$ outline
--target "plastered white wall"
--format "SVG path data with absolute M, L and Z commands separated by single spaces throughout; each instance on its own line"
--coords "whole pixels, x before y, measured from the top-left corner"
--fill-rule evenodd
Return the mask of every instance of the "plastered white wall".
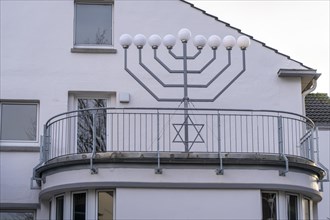
M 38 198 L 39 196 L 39 190 L 31 190 L 30 186 L 33 168 L 39 161 L 39 153 L 26 153 L 0 152 L 0 178 L 1 182 L 0 187 L 0 203 L 33 203 L 35 204 L 39 202 Z
M 116 205 L 116 215 L 117 219 L 205 219 L 206 215 L 208 219 L 261 219 L 261 206 L 260 191 L 256 190 L 189 190 L 161 189 L 117 189 L 116 194 L 117 198 Z
M 126 33 L 133 35 L 141 32 L 147 36 L 156 33 L 162 36 L 169 33 L 176 35 L 179 30 L 184 27 L 189 28 L 193 35 L 202 34 L 206 36 L 217 34 L 222 37 L 229 34 L 239 37 L 240 33 L 185 3 L 180 1 L 127 1 L 119 0 L 114 2 L 114 46 L 117 50 L 117 54 L 93 54 L 71 53 L 70 50 L 73 46 L 74 1 L 0 1 L 0 14 L 1 64 L 0 99 L 40 100 L 40 128 L 50 117 L 68 110 L 68 91 L 98 91 L 115 93 L 122 92 L 130 93 L 131 102 L 127 104 L 120 104 L 114 99 L 115 106 L 124 107 L 177 107 L 179 103 L 157 103 L 124 69 L 124 53 L 118 42 L 120 35 Z M 301 86 L 299 78 L 288 79 L 278 78 L 277 72 L 280 68 L 295 69 L 303 68 L 299 63 L 292 61 L 252 40 L 251 47 L 246 51 L 247 63 L 247 70 L 215 103 L 195 103 L 195 107 L 228 108 L 263 109 L 280 110 L 301 113 Z M 1 152 L 1 202 L 37 202 L 37 192 L 29 189 L 32 168 L 39 163 L 38 153 L 23 153 Z M 236 47 L 232 52 L 232 67 L 207 89 L 195 90 L 190 91 L 191 98 L 211 98 L 232 79 L 241 69 L 241 51 Z M 129 49 L 129 66 L 137 76 L 161 98 L 171 97 L 182 98 L 183 89 L 163 89 L 137 64 L 137 49 L 133 47 Z M 218 59 L 199 77 L 189 77 L 189 82 L 206 82 L 225 65 L 226 55 L 223 47 L 217 53 Z M 148 67 L 160 75 L 165 82 L 182 83 L 182 78 L 166 73 L 152 58 L 152 50 L 146 46 L 143 55 Z M 237 202 L 239 208 L 244 204 L 248 210 L 255 210 L 249 215 L 253 218 L 260 218 L 254 203 L 233 197 L 232 203 L 225 203 L 232 192 L 226 191 L 219 203 L 226 207 Z M 198 216 L 198 212 L 192 208 L 198 203 L 187 190 L 180 199 L 183 203 L 192 199 L 191 206 L 185 205 L 185 209 L 190 212 L 186 217 Z M 202 54 L 190 68 L 198 69 L 211 58 L 212 51 L 206 47 Z M 161 48 L 159 52 L 161 58 L 172 68 L 182 67 L 168 55 L 165 49 Z M 198 194 L 205 201 L 206 195 L 210 196 L 213 206 L 220 195 L 209 193 L 204 195 L 198 190 Z M 134 213 L 124 213 L 124 206 L 119 202 L 118 217 L 129 217 Z M 214 207 L 205 206 L 205 212 L 210 211 L 215 218 L 219 211 Z M 133 208 L 141 207 L 135 196 L 129 205 Z M 243 191 L 251 198 L 258 194 L 253 191 Z M 169 194 L 158 192 L 168 199 L 175 193 L 170 190 Z M 177 45 L 173 51 L 180 56 L 181 49 Z M 195 54 L 195 49 L 190 45 L 188 49 L 189 53 Z M 134 190 L 137 197 L 144 193 L 140 190 Z M 176 217 L 185 217 L 182 213 L 176 212 Z M 118 192 L 126 197 L 129 191 Z M 221 210 L 228 216 L 230 209 Z M 148 192 L 144 195 L 151 197 L 155 194 Z M 242 213 L 231 212 L 242 217 Z M 168 208 L 176 208 L 170 203 Z M 153 206 L 152 199 L 147 201 Z M 168 213 L 163 209 L 164 215 Z M 120 202 L 127 201 L 123 198 Z

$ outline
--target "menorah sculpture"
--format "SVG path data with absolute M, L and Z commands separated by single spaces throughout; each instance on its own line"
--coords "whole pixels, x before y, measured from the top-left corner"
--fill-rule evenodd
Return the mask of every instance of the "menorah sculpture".
M 196 35 L 193 40 L 193 44 L 197 49 L 197 53 L 191 57 L 187 53 L 187 44 L 191 36 L 190 30 L 183 28 L 177 33 L 182 45 L 183 52 L 181 56 L 176 55 L 172 50 L 176 43 L 176 38 L 172 35 L 168 34 L 163 39 L 163 41 L 159 35 L 151 35 L 148 40 L 148 42 L 154 51 L 154 58 L 164 69 L 170 73 L 174 73 L 183 74 L 183 83 L 177 84 L 166 84 L 143 63 L 142 56 L 142 50 L 147 41 L 145 36 L 141 34 L 137 34 L 134 38 L 127 34 L 120 35 L 120 43 L 124 49 L 124 62 L 125 70 L 149 93 L 159 102 L 184 102 L 184 121 L 181 128 L 175 129 L 180 137 L 185 146 L 185 152 L 189 152 L 192 146 L 196 141 L 196 137 L 193 141 L 189 141 L 188 126 L 191 125 L 195 126 L 196 131 L 199 136 L 202 128 L 198 129 L 189 116 L 188 111 L 188 106 L 189 102 L 213 102 L 239 78 L 246 69 L 245 58 L 245 50 L 250 44 L 250 39 L 245 36 L 240 36 L 237 40 L 237 45 L 241 48 L 242 54 L 242 70 L 220 91 L 211 99 L 189 98 L 188 93 L 188 88 L 206 88 L 214 82 L 231 64 L 231 49 L 236 45 L 236 40 L 233 36 L 227 35 L 222 41 L 222 43 L 226 49 L 228 54 L 228 60 L 226 65 L 206 84 L 192 84 L 188 83 L 188 74 L 201 74 L 212 62 L 216 60 L 216 52 L 221 43 L 221 38 L 214 34 L 207 39 L 201 35 Z M 129 69 L 127 63 L 127 50 L 133 41 L 139 51 L 139 63 L 143 68 L 147 72 L 159 83 L 164 87 L 175 88 L 183 88 L 183 98 L 160 98 Z M 207 42 L 208 44 L 213 51 L 213 57 L 199 70 L 189 70 L 187 61 L 196 59 L 201 53 Z M 163 43 L 172 57 L 177 60 L 182 60 L 183 68 L 180 70 L 171 70 L 165 63 L 161 61 L 157 55 L 157 49 Z M 179 134 L 182 128 L 184 128 L 184 138 L 181 138 L 180 134 Z

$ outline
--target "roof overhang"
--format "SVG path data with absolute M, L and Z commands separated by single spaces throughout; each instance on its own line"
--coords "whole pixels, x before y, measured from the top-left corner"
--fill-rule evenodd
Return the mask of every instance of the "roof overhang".
M 321 75 L 321 74 L 316 72 L 316 70 L 312 69 L 280 69 L 277 74 L 278 74 L 279 77 L 300 77 L 301 79 L 302 87 L 302 91 L 305 91 L 309 89 L 312 85 L 312 83 L 313 79 L 317 80 Z

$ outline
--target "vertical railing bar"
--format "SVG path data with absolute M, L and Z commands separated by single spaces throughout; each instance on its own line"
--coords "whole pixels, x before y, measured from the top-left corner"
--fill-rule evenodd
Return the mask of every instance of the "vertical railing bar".
M 293 147 L 294 147 L 295 151 L 295 155 L 298 156 L 299 156 L 297 147 L 300 146 L 298 144 L 299 140 L 298 133 L 297 128 L 298 130 L 297 126 L 298 120 L 295 120 L 295 143 Z
M 148 116 L 149 115 L 145 114 L 145 120 L 146 118 L 145 123 L 145 146 L 144 146 L 146 151 L 148 151 L 148 146 L 147 148 L 148 144 L 148 128 L 147 130 L 148 126 Z
M 95 158 L 96 150 L 96 114 L 94 111 L 92 114 L 92 154 L 90 160 L 90 168 L 91 174 L 97 174 L 97 170 L 94 168 L 93 159 Z
M 272 117 L 273 121 L 272 125 L 273 124 L 272 132 L 273 134 L 273 146 L 274 154 L 276 152 L 275 139 L 275 127 L 276 129 L 275 122 L 275 117 Z
M 128 150 L 131 151 L 131 113 L 129 113 L 131 112 L 127 113 L 128 117 Z
M 209 143 L 208 136 L 208 128 L 209 130 L 208 123 L 208 116 L 206 113 L 205 118 L 206 122 L 205 120 L 206 132 L 206 139 L 205 142 L 206 140 L 205 146 L 206 144 L 206 151 L 209 152 L 208 147 L 208 141 Z
M 271 117 L 267 116 L 267 129 L 268 127 L 267 131 L 268 135 L 267 137 L 268 143 L 268 149 L 271 154 L 270 140 L 270 121 L 269 123 L 270 118 Z
M 214 128 L 214 116 L 212 113 L 211 118 L 211 127 Z M 214 147 L 214 138 L 211 139 L 212 147 L 212 152 L 215 152 Z
M 140 123 L 139 122 L 140 130 L 139 128 L 140 133 L 139 131 L 140 135 L 140 139 L 139 137 L 140 143 L 140 152 L 142 148 L 142 113 L 139 113 Z
M 260 140 L 259 135 L 259 117 L 257 114 L 256 118 L 257 122 L 256 121 L 257 127 L 256 126 L 257 132 L 256 130 L 257 133 L 257 151 L 259 154 L 260 150 L 260 142 L 259 138 Z
M 218 110 L 217 116 L 218 126 L 217 133 L 218 139 L 217 137 L 218 147 L 219 164 L 219 168 L 216 170 L 216 174 L 218 175 L 222 175 L 224 174 L 223 165 L 222 157 L 221 144 L 221 138 L 220 140 L 221 134 L 221 126 L 220 121 L 221 123 L 220 114 Z M 213 118 L 213 115 L 212 116 Z M 212 120 L 213 122 L 213 119 Z
M 251 137 L 252 145 L 252 152 L 256 152 L 255 151 L 254 148 L 255 150 L 254 143 L 254 125 L 253 121 L 254 117 L 253 112 L 251 112 L 251 124 L 252 138 Z
M 168 114 L 169 118 L 169 126 L 168 130 L 169 134 L 169 151 L 171 151 L 171 147 L 172 143 L 171 138 L 171 130 L 170 132 L 171 126 L 171 117 L 170 113 Z
M 240 115 L 240 137 L 241 135 L 240 140 L 241 150 L 243 153 L 243 133 L 242 135 L 243 131 L 242 128 L 243 130 L 242 126 L 243 128 L 242 115 Z
M 154 117 L 153 113 L 150 114 L 151 122 L 151 135 L 150 139 L 151 147 L 151 151 L 153 151 L 153 115 Z M 158 117 L 158 114 L 157 115 Z
M 122 121 L 122 125 L 123 123 L 122 128 L 122 133 L 123 131 L 122 135 L 122 139 L 123 143 L 122 142 L 123 150 L 124 152 L 125 150 L 125 115 L 124 111 L 125 111 L 123 108 L 122 113 L 122 118 L 123 116 Z
M 163 122 L 163 126 L 162 124 L 163 132 L 163 139 L 162 137 L 163 143 L 163 151 L 165 151 L 165 143 L 166 131 L 165 126 L 166 122 L 165 117 L 165 113 L 162 114 Z
M 246 129 L 246 140 L 247 146 L 246 147 L 246 151 L 249 152 L 249 139 L 248 135 L 249 137 L 248 130 L 248 117 L 249 116 L 245 115 L 245 119 Z
M 266 152 L 265 145 L 265 136 L 264 121 L 264 116 L 260 116 L 262 117 L 262 144 L 263 152 Z
M 159 116 L 159 112 L 157 109 L 157 167 L 155 171 L 156 174 L 162 174 L 162 171 L 160 167 L 160 139 L 159 141 L 160 137 L 160 131 L 159 126 L 160 126 L 159 122 L 160 124 Z
M 236 120 L 237 116 L 235 113 L 234 118 L 235 127 L 234 125 L 235 140 L 235 146 L 236 152 L 238 152 L 237 148 L 238 150 L 237 145 L 237 123 L 236 125 L 237 121 L 237 118 Z
M 232 115 L 228 114 L 229 120 L 229 152 L 231 152 L 233 146 L 232 145 Z
M 227 148 L 226 144 L 227 146 L 226 141 L 226 129 L 227 131 L 226 126 L 226 116 L 227 115 L 223 114 L 223 120 L 224 130 L 223 128 L 224 132 L 224 152 L 227 152 L 227 149 L 226 146 Z
M 278 140 L 279 150 L 280 158 L 284 159 L 285 163 L 285 169 L 284 171 L 280 170 L 279 173 L 280 176 L 285 176 L 288 171 L 288 160 L 284 153 L 284 148 L 283 143 L 284 145 L 284 139 L 283 118 L 284 117 L 280 116 L 278 118 Z
M 133 115 L 133 125 L 134 123 L 133 130 L 133 147 L 135 152 L 136 150 L 136 144 L 137 146 L 136 139 L 136 131 L 137 133 L 136 126 L 136 112 L 134 112 Z

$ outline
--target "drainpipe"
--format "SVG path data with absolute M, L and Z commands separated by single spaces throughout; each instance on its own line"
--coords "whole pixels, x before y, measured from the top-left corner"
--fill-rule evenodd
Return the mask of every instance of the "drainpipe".
M 307 90 L 302 93 L 302 112 L 304 116 L 306 116 L 305 101 L 305 97 L 316 89 L 317 83 L 316 79 L 313 79 L 312 82 L 312 86 Z

